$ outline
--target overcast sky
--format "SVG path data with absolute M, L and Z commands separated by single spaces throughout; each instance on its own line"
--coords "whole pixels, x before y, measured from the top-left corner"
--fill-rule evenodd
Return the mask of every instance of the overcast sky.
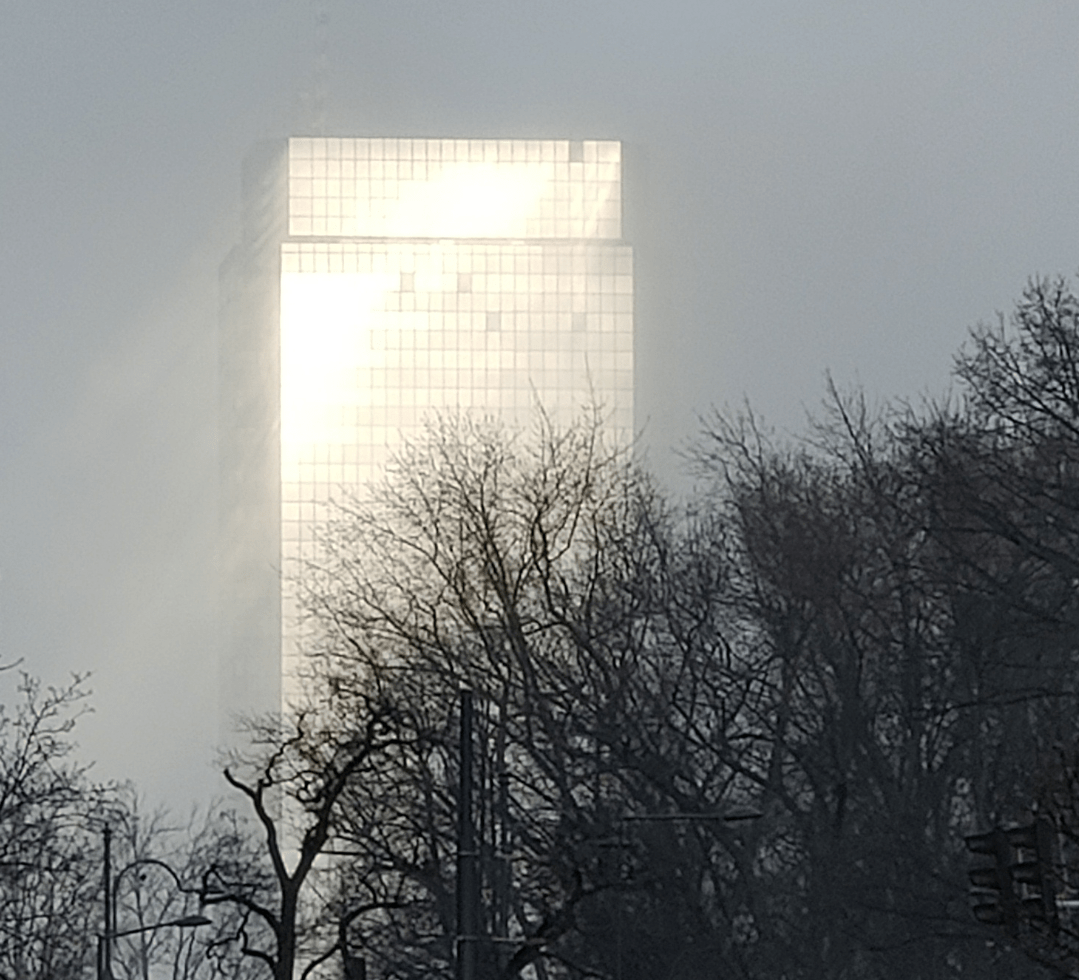
M 899 0 L 871 5 L 857 0 L 620 0 L 182 0 L 6 0 L 0 31 L 0 653 L 57 682 L 70 670 L 92 670 L 96 714 L 80 724 L 81 742 L 103 778 L 134 777 L 150 796 L 178 802 L 216 785 L 209 760 L 216 733 L 210 558 L 213 544 L 216 268 L 238 233 L 240 158 L 259 139 L 324 131 L 329 135 L 617 138 L 642 165 L 631 190 L 640 302 L 637 345 L 639 421 L 658 467 L 672 465 L 667 448 L 693 435 L 696 413 L 746 398 L 772 422 L 794 431 L 821 396 L 825 371 L 880 398 L 940 392 L 969 326 L 1009 308 L 1031 274 L 1073 274 L 1079 265 L 1079 5 L 1072 0 Z

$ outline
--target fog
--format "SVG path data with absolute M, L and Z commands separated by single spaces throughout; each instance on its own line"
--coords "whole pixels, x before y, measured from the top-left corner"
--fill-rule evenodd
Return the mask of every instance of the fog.
M 255 140 L 292 134 L 621 138 L 635 162 L 629 192 L 638 284 L 638 417 L 653 464 L 675 482 L 672 448 L 692 437 L 699 412 L 747 399 L 774 424 L 794 432 L 821 397 L 825 372 L 878 398 L 940 394 L 968 326 L 1009 308 L 1031 273 L 1072 274 L 1079 265 L 1079 131 L 1072 114 L 1079 101 L 1079 6 L 1062 0 L 868 4 L 824 0 L 668 2 L 432 0 L 315 1 L 233 0 L 10 2 L 0 36 L 0 462 L 0 656 L 56 682 L 72 671 L 92 671 L 95 714 L 79 723 L 79 741 L 101 778 L 134 779 L 150 798 L 180 806 L 221 787 L 210 760 L 217 737 L 211 570 L 214 539 L 216 268 L 238 234 L 240 161 Z

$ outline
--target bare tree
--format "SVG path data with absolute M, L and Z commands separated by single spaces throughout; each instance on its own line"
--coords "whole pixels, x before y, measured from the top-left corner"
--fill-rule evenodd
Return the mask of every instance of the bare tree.
M 1011 316 L 977 328 L 955 361 L 963 399 L 957 405 L 940 408 L 910 426 L 906 436 L 929 507 L 928 531 L 947 558 L 954 585 L 956 635 L 984 709 L 973 738 L 981 750 L 980 766 L 971 768 L 972 810 L 981 826 L 1027 822 L 1033 805 L 1054 818 L 1063 845 L 1065 880 L 1073 873 L 1074 843 L 1070 840 L 1069 753 L 1077 738 L 1074 706 L 1079 692 L 1079 663 L 1076 652 L 1079 606 L 1076 548 L 1079 539 L 1079 301 L 1067 280 L 1032 279 Z M 1057 936 L 1024 928 L 1017 944 L 1038 963 L 1075 968 L 1074 913 L 1066 909 Z
M 234 755 L 223 775 L 249 809 L 249 820 L 224 810 L 217 815 L 217 826 L 209 828 L 198 850 L 201 863 L 199 897 L 205 907 L 225 909 L 217 935 L 209 941 L 210 955 L 220 966 L 246 958 L 259 964 L 277 980 L 308 976 L 340 951 L 340 933 L 334 928 L 336 894 L 326 894 L 333 866 L 318 864 L 338 832 L 342 797 L 350 785 L 378 774 L 384 754 L 398 742 L 393 705 L 373 686 L 349 701 L 351 715 L 342 726 L 332 698 L 313 709 L 295 711 L 284 719 L 271 719 L 251 725 L 252 746 L 245 756 Z
M 808 975 L 938 976 L 950 969 L 1027 972 L 1030 964 L 1012 955 L 990 963 L 1005 945 L 971 920 L 962 836 L 995 821 L 1014 819 L 1030 804 L 1030 773 L 1045 748 L 1075 723 L 1065 706 L 1079 666 L 1061 641 L 1059 607 L 1027 552 L 978 518 L 987 496 L 954 492 L 960 473 L 969 488 L 993 478 L 950 449 L 954 433 L 977 434 L 984 422 L 971 413 L 888 411 L 873 417 L 861 396 L 843 397 L 832 388 L 826 415 L 801 443 L 773 444 L 751 420 L 716 420 L 702 449 L 701 463 L 722 479 L 720 505 L 729 507 L 745 561 L 738 601 L 773 655 L 772 709 L 759 720 L 774 757 L 767 786 L 791 829 L 783 850 L 793 856 L 802 928 L 792 949 Z
M 629 456 L 605 445 L 599 420 L 525 434 L 463 419 L 444 419 L 398 460 L 385 486 L 344 515 L 328 534 L 323 571 L 308 598 L 325 646 L 316 673 L 337 691 L 362 690 L 373 676 L 398 691 L 414 749 L 374 782 L 350 787 L 348 813 L 358 817 L 342 834 L 363 860 L 348 884 L 358 909 L 353 928 L 378 973 L 400 975 L 450 973 L 454 954 L 453 830 L 456 807 L 456 691 L 466 684 L 479 698 L 484 792 L 479 812 L 486 904 L 484 969 L 491 975 L 514 976 L 526 967 L 575 975 L 636 976 L 692 962 L 699 948 L 713 958 L 736 958 L 733 927 L 719 897 L 733 862 L 753 863 L 724 814 L 752 804 L 752 785 L 711 750 L 712 744 L 734 745 L 742 725 L 741 703 L 755 682 L 746 662 L 734 667 L 718 600 L 725 577 L 722 529 L 707 519 L 680 524 Z M 663 818 L 690 812 L 681 825 Z M 655 826 L 630 819 L 657 816 Z
M 0 975 L 43 980 L 85 976 L 94 958 L 93 936 L 100 913 L 100 827 L 114 807 L 113 792 L 88 780 L 87 766 L 72 762 L 70 736 L 77 719 L 87 709 L 84 679 L 76 676 L 66 686 L 51 688 L 22 672 L 16 683 L 14 703 L 0 706 Z
M 775 441 L 751 418 L 710 420 L 695 457 L 710 486 L 685 512 L 671 508 L 627 455 L 605 446 L 599 421 L 520 434 L 466 419 L 442 419 L 392 466 L 386 483 L 346 509 L 325 535 L 322 561 L 307 572 L 310 684 L 329 730 L 349 731 L 366 691 L 379 690 L 396 706 L 376 765 L 343 782 L 327 848 L 340 852 L 321 922 L 341 951 L 363 952 L 376 976 L 450 975 L 457 955 L 454 840 L 457 793 L 457 693 L 463 685 L 477 694 L 480 792 L 476 804 L 484 913 L 478 942 L 483 976 L 665 977 L 943 978 L 963 973 L 1029 976 L 1030 963 L 969 916 L 963 834 L 1024 811 L 1031 798 L 1031 770 L 1052 745 L 1074 739 L 1075 652 L 1070 419 L 1061 401 L 1045 421 L 1033 390 L 1056 391 L 1044 341 L 1023 344 L 982 331 L 957 371 L 975 390 L 959 408 L 870 412 L 863 399 L 831 392 L 825 415 L 800 442 Z M 1018 313 L 1020 329 L 1066 341 L 1076 302 L 1039 286 Z

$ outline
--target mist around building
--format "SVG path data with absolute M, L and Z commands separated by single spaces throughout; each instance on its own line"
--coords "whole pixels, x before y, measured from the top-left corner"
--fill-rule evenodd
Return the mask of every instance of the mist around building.
M 92 701 L 84 678 L 53 688 L 11 666 L 0 735 L 3 780 L 0 967 L 16 976 L 450 978 L 849 977 L 1058 976 L 1078 966 L 1073 932 L 1077 774 L 1074 542 L 1079 529 L 1079 297 L 1069 279 L 1034 278 L 1001 324 L 976 327 L 955 358 L 956 400 L 886 403 L 828 380 L 820 411 L 795 435 L 778 434 L 750 409 L 707 413 L 684 454 L 694 487 L 676 496 L 650 470 L 634 414 L 640 337 L 653 326 L 636 314 L 634 244 L 623 237 L 623 147 L 614 140 L 499 140 L 299 137 L 258 146 L 244 168 L 244 230 L 221 272 L 218 582 L 220 796 L 195 813 L 156 811 L 132 786 L 101 782 L 72 749 Z

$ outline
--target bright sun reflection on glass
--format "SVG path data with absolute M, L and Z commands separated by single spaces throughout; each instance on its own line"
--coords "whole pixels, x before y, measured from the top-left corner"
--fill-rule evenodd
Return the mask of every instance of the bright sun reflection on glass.
M 354 390 L 356 369 L 370 362 L 368 334 L 372 311 L 382 306 L 384 293 L 396 285 L 396 277 L 383 274 L 285 273 L 281 285 L 281 437 L 283 446 L 331 441 L 335 421 L 331 409 L 349 400 Z
M 447 165 L 434 180 L 402 183 L 400 200 L 390 203 L 387 218 L 389 235 L 402 237 L 433 234 L 457 237 L 479 237 L 502 238 L 523 236 L 528 217 L 537 212 L 547 183 L 546 172 L 540 167 L 473 164 Z

